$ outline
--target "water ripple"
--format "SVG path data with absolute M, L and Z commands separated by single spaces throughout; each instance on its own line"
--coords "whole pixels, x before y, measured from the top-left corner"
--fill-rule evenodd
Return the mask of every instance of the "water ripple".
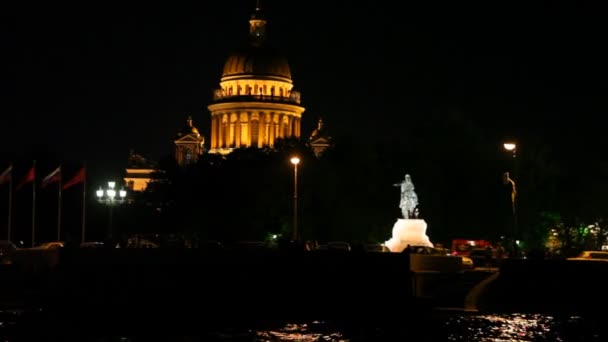
M 328 326 L 325 322 L 319 321 L 314 321 L 310 324 L 304 323 L 289 323 L 280 328 L 272 330 L 261 330 L 255 332 L 256 341 L 265 342 L 294 341 L 305 342 L 328 341 L 345 342 L 349 341 L 338 331 L 326 331 Z
M 497 315 L 454 316 L 447 319 L 443 329 L 446 333 L 447 340 L 452 341 L 513 342 L 544 341 L 571 341 L 575 340 L 600 341 L 600 332 L 595 328 L 592 320 L 586 320 L 578 316 L 571 316 L 564 319 L 557 319 L 553 316 L 540 314 L 503 314 Z

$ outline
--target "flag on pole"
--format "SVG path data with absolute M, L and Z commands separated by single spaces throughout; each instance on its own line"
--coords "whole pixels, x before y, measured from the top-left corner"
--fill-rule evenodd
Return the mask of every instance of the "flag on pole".
M 55 182 L 59 182 L 61 179 L 61 166 L 57 168 L 44 178 L 41 183 L 41 187 L 44 188 L 50 184 Z
M 35 166 L 32 166 L 32 167 L 28 172 L 26 176 L 21 181 L 17 186 L 16 189 L 19 190 L 26 184 L 34 181 L 35 179 Z
M 0 184 L 2 184 L 10 182 L 12 175 L 12 165 L 11 165 L 1 174 L 0 175 Z
M 86 175 L 86 171 L 85 167 L 82 167 L 76 174 L 76 175 L 72 177 L 69 181 L 64 184 L 63 189 L 64 190 L 65 190 L 71 187 L 80 183 L 84 183 Z

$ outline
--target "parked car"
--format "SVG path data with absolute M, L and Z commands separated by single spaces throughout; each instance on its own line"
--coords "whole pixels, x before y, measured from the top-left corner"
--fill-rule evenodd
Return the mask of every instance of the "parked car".
M 39 249 L 56 249 L 63 248 L 65 244 L 61 241 L 55 241 L 51 242 L 46 242 L 34 248 Z
M 129 241 L 126 247 L 129 248 L 160 248 L 159 244 L 149 240 L 145 239 L 129 239 Z M 116 245 L 119 246 L 119 244 Z
M 143 239 L 139 241 L 139 248 L 160 248 L 160 245 L 154 242 L 147 240 L 143 240 Z
M 583 251 L 576 257 L 571 258 L 567 258 L 567 260 L 578 260 L 597 261 L 601 261 L 608 262 L 608 251 Z
M 385 245 L 381 244 L 367 244 L 364 246 L 364 250 L 367 252 L 390 252 L 390 250 Z
M 462 262 L 462 269 L 473 269 L 475 266 L 474 262 L 471 258 L 464 256 L 453 256 L 450 251 L 444 248 L 438 248 L 426 246 L 410 246 L 411 253 L 416 254 L 452 257 L 456 257 L 461 258 Z
M 102 248 L 104 247 L 104 243 L 102 242 L 84 242 L 80 244 L 80 248 Z
M 493 250 L 490 248 L 476 248 L 472 249 L 468 256 L 473 262 L 475 267 L 496 267 L 498 263 L 498 259 L 494 258 Z
M 332 241 L 327 243 L 327 248 L 328 250 L 343 251 L 351 251 L 351 246 L 348 242 L 338 241 Z
M 474 263 L 472 259 L 466 256 L 461 256 L 463 269 L 472 269 L 475 267 Z

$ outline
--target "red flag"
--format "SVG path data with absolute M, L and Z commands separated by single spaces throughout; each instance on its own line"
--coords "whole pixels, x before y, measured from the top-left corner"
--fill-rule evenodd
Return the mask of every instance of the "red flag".
M 0 175 L 0 184 L 2 184 L 10 182 L 12 175 L 12 165 L 11 165 L 1 174 Z
M 77 173 L 74 177 L 64 184 L 63 189 L 64 190 L 69 188 L 80 183 L 82 183 L 85 181 L 86 173 L 85 167 L 82 167 Z
M 60 166 L 52 172 L 43 179 L 41 183 L 41 187 L 44 188 L 48 185 L 52 183 L 57 182 L 61 180 L 61 168 Z
M 35 179 L 35 168 L 33 165 L 32 167 L 28 172 L 24 179 L 17 185 L 16 189 L 19 190 L 26 184 L 34 181 Z

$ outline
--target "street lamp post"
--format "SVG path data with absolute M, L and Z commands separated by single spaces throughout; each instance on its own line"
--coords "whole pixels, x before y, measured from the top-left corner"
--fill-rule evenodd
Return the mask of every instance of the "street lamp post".
M 511 236 L 512 244 L 512 250 L 515 251 L 517 245 L 516 241 L 517 227 L 517 210 L 516 201 L 517 193 L 516 184 L 514 179 L 515 167 L 515 162 L 517 154 L 517 145 L 513 142 L 506 142 L 502 145 L 506 150 L 512 153 L 513 163 L 512 161 L 511 172 L 505 172 L 503 175 L 503 184 L 511 186 L 511 195 L 512 217 L 512 232 Z
M 300 160 L 297 156 L 293 156 L 290 160 L 294 167 L 294 182 L 293 205 L 294 209 L 293 220 L 293 241 L 299 241 L 298 225 L 298 192 L 297 194 L 298 184 L 297 171 Z
M 108 233 L 108 238 L 112 238 L 113 234 L 113 207 L 124 202 L 126 195 L 126 190 L 122 189 L 117 192 L 115 189 L 116 183 L 112 181 L 108 181 L 108 186 L 105 190 L 100 187 L 100 189 L 96 191 L 96 195 L 100 203 L 106 204 L 109 208 Z

